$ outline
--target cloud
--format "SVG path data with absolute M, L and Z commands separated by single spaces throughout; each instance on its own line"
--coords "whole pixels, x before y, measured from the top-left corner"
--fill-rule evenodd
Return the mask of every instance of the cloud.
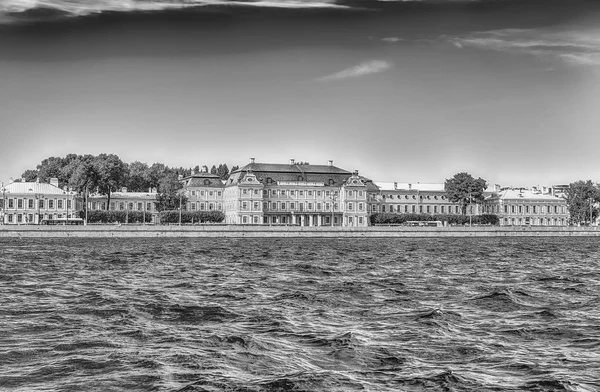
M 525 29 L 502 29 L 475 33 L 464 37 L 445 37 L 451 44 L 461 48 L 466 46 L 498 51 L 527 54 L 545 58 L 551 58 L 558 59 L 571 64 L 590 66 L 600 66 L 600 29 L 573 31 L 575 30 Z
M 55 18 L 59 16 L 82 16 L 106 12 L 160 11 L 160 10 L 179 9 L 206 6 L 230 5 L 278 8 L 306 9 L 311 8 L 350 8 L 344 5 L 336 4 L 335 0 L 199 0 L 0 0 L 0 23 L 26 19 L 42 20 Z
M 403 39 L 398 37 L 384 37 L 386 38 L 382 38 L 381 41 L 393 43 L 396 42 L 403 41 Z
M 381 60 L 371 60 L 343 70 L 327 76 L 319 78 L 318 80 L 323 81 L 332 81 L 358 77 L 382 72 L 387 70 L 391 68 L 392 64 L 389 62 Z

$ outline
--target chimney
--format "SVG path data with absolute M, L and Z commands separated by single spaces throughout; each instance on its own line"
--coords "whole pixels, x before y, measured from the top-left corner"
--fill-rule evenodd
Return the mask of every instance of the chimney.
M 394 189 L 397 189 L 398 187 L 398 183 L 396 182 L 394 182 Z
M 412 185 L 410 182 L 408 185 L 408 189 L 411 190 L 412 190 Z
M 255 158 L 250 158 L 250 163 L 253 164 L 255 163 Z
M 354 176 L 358 176 L 359 175 L 359 171 L 358 170 L 354 170 L 353 174 Z
M 333 160 L 329 160 L 328 162 L 328 166 L 333 166 Z
M 208 172 L 208 167 L 205 165 L 203 165 L 201 169 L 201 172 L 206 173 Z
M 294 160 L 293 158 L 289 160 L 289 164 L 292 165 L 296 164 L 295 163 L 295 158 Z
M 50 178 L 50 185 L 57 187 L 58 187 L 59 181 L 58 183 L 58 178 Z
M 149 186 L 148 193 L 153 193 L 153 189 L 154 188 L 150 187 Z

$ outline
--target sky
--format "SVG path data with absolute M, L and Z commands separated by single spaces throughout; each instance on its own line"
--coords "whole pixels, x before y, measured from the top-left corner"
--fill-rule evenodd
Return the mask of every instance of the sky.
M 441 182 L 462 171 L 504 186 L 567 184 L 580 179 L 600 181 L 600 170 L 595 160 L 600 142 L 600 0 L 432 0 L 398 1 L 356 0 L 276 0 L 254 1 L 202 0 L 0 0 L 0 181 L 8 182 L 50 155 L 116 153 L 126 162 L 138 161 L 188 167 L 225 163 L 242 166 L 253 156 L 257 162 L 286 163 L 290 158 L 321 165 L 332 159 L 335 165 L 381 182 Z

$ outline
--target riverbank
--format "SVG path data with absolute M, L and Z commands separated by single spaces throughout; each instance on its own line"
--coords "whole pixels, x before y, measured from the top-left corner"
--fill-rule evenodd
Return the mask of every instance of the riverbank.
M 249 237 L 335 237 L 350 238 L 405 237 L 409 238 L 416 237 L 531 237 L 600 236 L 600 230 L 596 227 L 514 227 L 485 226 L 471 227 L 465 226 L 443 227 L 427 227 L 381 226 L 360 228 L 356 227 L 322 227 L 273 226 L 213 225 L 183 226 L 92 225 L 86 226 L 23 226 L 0 226 L 0 238 L 40 238 L 67 237 L 114 238 L 183 237 L 228 237 L 232 238 Z

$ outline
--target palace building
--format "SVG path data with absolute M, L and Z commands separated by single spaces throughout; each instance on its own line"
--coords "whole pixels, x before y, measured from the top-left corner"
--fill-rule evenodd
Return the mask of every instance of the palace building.
M 208 168 L 204 165 L 199 172 L 180 179 L 184 187 L 184 192 L 187 199 L 186 208 L 187 211 L 223 211 L 224 201 L 224 185 L 219 176 L 208 172 Z
M 525 188 L 504 188 L 487 199 L 484 208 L 484 213 L 495 214 L 499 217 L 499 223 L 503 226 L 523 226 L 527 225 L 540 226 L 567 226 L 569 223 L 569 215 L 567 207 L 567 203 L 564 198 L 555 196 L 550 193 L 544 193 L 542 189 L 536 188 L 529 189 Z
M 43 220 L 48 220 L 69 218 L 74 218 L 78 217 L 76 211 L 82 207 L 76 201 L 76 193 L 66 188 L 61 189 L 58 185 L 58 178 L 52 178 L 49 183 L 37 182 L 12 182 L 0 189 L 0 209 L 1 213 L 0 222 L 3 224 L 41 224 Z
M 311 165 L 290 160 L 288 164 L 257 163 L 253 158 L 249 164 L 231 173 L 224 186 L 224 202 L 225 224 L 288 224 L 306 226 L 368 226 L 370 195 L 380 192 L 372 181 L 359 175 L 357 171 L 351 172 L 334 166 L 332 160 L 326 165 Z
M 157 208 L 156 210 L 157 192 L 156 188 L 151 188 L 146 192 L 129 192 L 126 188 L 122 188 L 121 191 L 111 192 L 110 199 L 110 203 L 107 195 L 97 194 L 99 193 L 90 194 L 87 198 L 87 205 L 88 211 L 109 211 L 140 212 L 150 216 L 152 222 L 156 222 Z

